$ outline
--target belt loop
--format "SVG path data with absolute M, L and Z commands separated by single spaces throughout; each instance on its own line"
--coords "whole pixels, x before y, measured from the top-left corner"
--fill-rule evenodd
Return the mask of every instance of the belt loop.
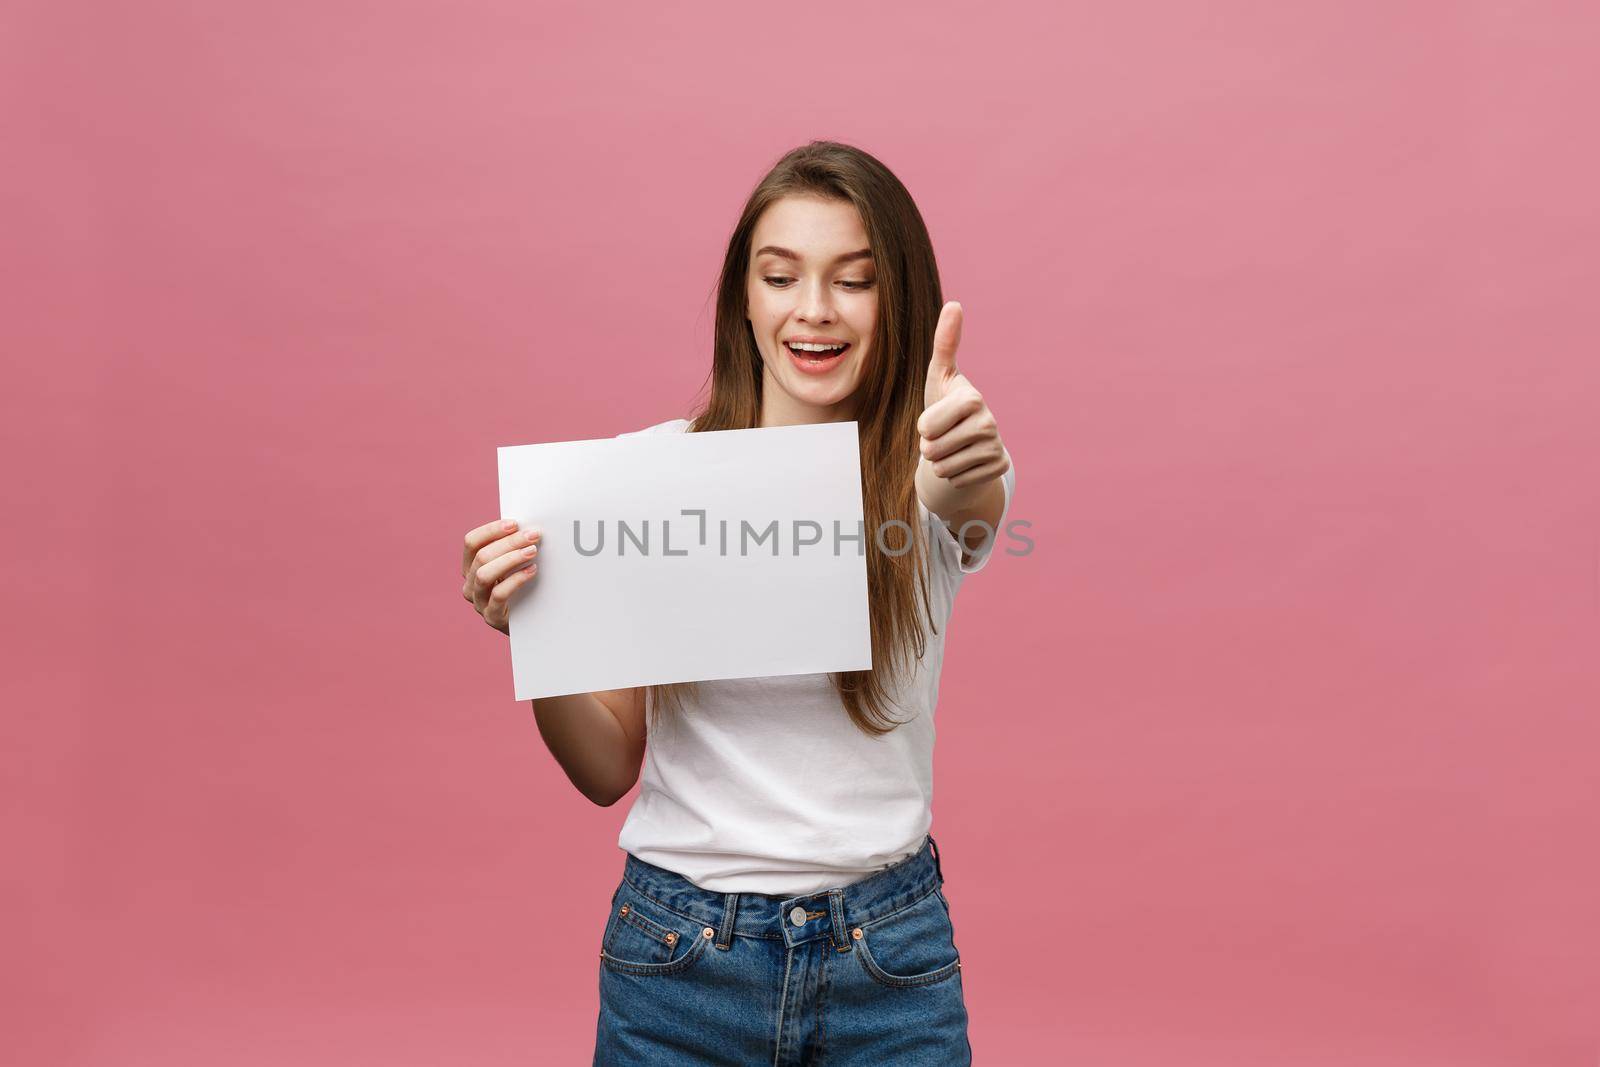
M 940 885 L 944 884 L 944 878 L 942 872 L 942 867 L 937 846 L 931 834 L 927 835 L 931 853 L 935 861 L 936 871 Z
M 718 949 L 727 950 L 731 948 L 731 940 L 734 928 L 739 893 L 725 893 L 724 913 L 718 938 L 715 944 Z
M 853 946 L 847 935 L 843 904 L 844 892 L 842 888 L 829 889 L 832 934 L 835 950 L 839 952 L 850 951 Z

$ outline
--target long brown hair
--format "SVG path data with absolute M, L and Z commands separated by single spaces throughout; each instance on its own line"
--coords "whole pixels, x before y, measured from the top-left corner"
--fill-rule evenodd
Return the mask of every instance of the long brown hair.
M 781 198 L 800 194 L 853 203 L 863 222 L 873 256 L 878 300 L 876 327 L 855 396 L 859 434 L 873 670 L 833 673 L 832 681 L 851 720 L 870 737 L 885 734 L 903 722 L 890 714 L 891 694 L 925 653 L 925 636 L 918 615 L 918 589 L 927 612 L 926 544 L 913 480 L 918 458 L 917 420 L 922 411 L 928 359 L 943 299 L 933 248 L 923 219 L 907 189 L 882 162 L 854 146 L 816 140 L 786 153 L 753 190 L 729 239 L 717 291 L 713 360 L 708 399 L 689 427 L 690 432 L 755 428 L 760 420 L 764 366 L 747 318 L 746 289 L 753 231 L 764 210 Z M 647 687 L 655 718 L 663 707 L 678 709 L 683 693 L 695 689 L 696 682 Z M 913 532 L 910 551 L 900 552 L 902 535 L 882 525 L 897 518 Z M 883 542 L 900 555 L 879 550 L 877 532 L 883 530 Z

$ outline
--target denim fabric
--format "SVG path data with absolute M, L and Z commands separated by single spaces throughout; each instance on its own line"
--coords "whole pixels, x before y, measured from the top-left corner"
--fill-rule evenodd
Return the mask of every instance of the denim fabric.
M 645 1065 L 715 1065 L 947 1067 L 971 1063 L 960 963 L 936 845 L 930 834 L 916 854 L 850 885 L 795 897 L 707 892 L 675 873 L 627 855 L 602 936 L 599 970 L 600 1003 L 594 1063 L 598 1067 Z

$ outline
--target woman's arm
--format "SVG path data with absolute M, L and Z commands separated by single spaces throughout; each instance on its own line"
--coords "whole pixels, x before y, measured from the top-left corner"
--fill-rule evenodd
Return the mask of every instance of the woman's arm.
M 624 797 L 637 781 L 645 748 L 644 689 L 636 688 L 535 699 L 531 702 L 541 736 L 550 752 L 579 791 L 591 802 L 607 807 Z
M 1009 457 L 1007 453 L 1005 469 L 988 481 L 958 489 L 934 473 L 932 464 L 925 457 L 919 461 L 915 479 L 918 496 L 925 507 L 945 523 L 961 543 L 965 555 L 963 562 L 969 562 L 970 555 L 978 551 L 990 534 L 996 533 L 1005 506 L 1004 470 L 1009 468 Z M 968 522 L 982 522 L 983 526 L 974 525 L 961 537 L 962 527 Z
M 539 730 L 549 750 L 579 791 L 597 805 L 609 806 L 625 795 L 637 780 L 645 748 L 644 690 L 635 688 L 543 698 L 531 701 Z M 538 569 L 534 560 L 542 534 L 537 527 L 522 531 L 514 520 L 500 519 L 477 527 L 464 538 L 461 571 L 464 579 L 461 593 L 493 629 L 509 635 L 509 601 L 514 592 L 528 582 Z

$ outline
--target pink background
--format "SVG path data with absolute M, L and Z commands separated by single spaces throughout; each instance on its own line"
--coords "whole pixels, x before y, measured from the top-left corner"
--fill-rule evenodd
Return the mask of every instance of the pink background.
M 459 597 L 460 538 L 496 513 L 494 446 L 614 434 L 686 413 L 707 369 L 711 292 L 725 237 L 750 186 L 783 150 L 815 136 L 860 143 L 898 171 L 926 213 L 949 294 L 968 310 L 962 366 L 991 400 L 1020 475 L 1014 515 L 1034 523 L 1035 553 L 998 560 L 962 593 L 942 694 L 936 813 L 979 1064 L 1595 1067 L 1600 701 L 1600 382 L 1594 321 L 1596 16 L 1588 3 L 1219 3 L 636 6 L 324 2 L 20 4 L 0 34 L 7 514 L 3 769 L 0 1032 L 19 1065 L 586 1064 L 593 1036 L 600 931 L 623 858 L 614 841 L 628 803 L 596 809 L 567 783 L 511 689 L 508 649 Z

